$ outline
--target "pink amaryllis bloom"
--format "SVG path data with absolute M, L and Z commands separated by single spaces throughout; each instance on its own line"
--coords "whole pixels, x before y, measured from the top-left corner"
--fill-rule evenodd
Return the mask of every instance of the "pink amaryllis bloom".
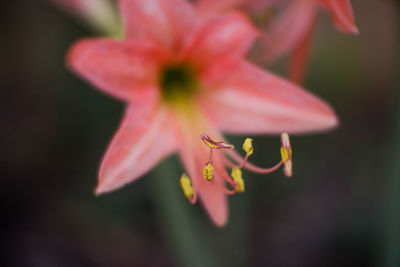
M 197 4 L 198 10 L 203 16 L 208 17 L 233 8 L 243 8 L 252 13 L 271 8 L 281 10 L 269 20 L 262 38 L 264 56 L 262 60 L 267 62 L 271 62 L 282 56 L 291 55 L 289 70 L 289 75 L 293 81 L 300 82 L 302 79 L 308 55 L 309 48 L 318 13 L 323 9 L 328 11 L 332 15 L 333 22 L 337 29 L 345 33 L 356 34 L 358 30 L 354 22 L 354 17 L 352 7 L 349 0 L 223 0 L 219 1 L 209 0 L 199 0 Z
M 235 187 L 238 182 L 232 182 L 225 168 L 227 164 L 226 157 L 219 149 L 215 151 L 209 171 L 211 182 L 203 178 L 204 167 L 208 162 L 210 151 L 206 143 L 231 148 L 224 141 L 221 132 L 256 134 L 278 134 L 284 131 L 296 133 L 327 130 L 337 125 L 337 119 L 331 108 L 321 100 L 300 88 L 246 61 L 243 57 L 258 33 L 245 16 L 238 13 L 229 13 L 214 17 L 206 21 L 200 19 L 191 3 L 184 0 L 121 0 L 119 3 L 126 29 L 125 39 L 121 41 L 103 38 L 82 40 L 73 46 L 66 60 L 71 69 L 102 91 L 125 102 L 127 106 L 121 125 L 111 142 L 101 163 L 96 193 L 100 194 L 114 190 L 137 179 L 152 168 L 165 157 L 175 152 L 179 154 L 187 174 L 182 176 L 181 184 L 193 204 L 198 196 L 212 220 L 220 227 L 226 223 L 228 215 L 225 180 Z M 199 135 L 206 133 L 220 141 L 203 140 Z M 232 154 L 237 160 L 241 160 L 239 156 Z

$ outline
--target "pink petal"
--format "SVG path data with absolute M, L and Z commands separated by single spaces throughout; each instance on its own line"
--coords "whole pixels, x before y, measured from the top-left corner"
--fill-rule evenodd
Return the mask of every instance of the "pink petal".
M 311 26 L 308 31 L 305 35 L 303 39 L 294 50 L 290 58 L 289 71 L 289 76 L 291 81 L 300 84 L 303 82 L 306 67 L 310 50 L 310 48 L 315 27 L 315 21 L 312 28 Z
M 70 50 L 67 59 L 67 63 L 71 69 L 98 88 L 103 91 L 118 98 L 125 99 L 131 98 L 137 88 L 141 88 L 157 81 L 156 77 L 158 69 L 158 63 L 163 56 L 157 50 L 147 45 L 134 42 L 122 42 L 105 39 L 86 39 L 75 44 Z
M 254 66 L 249 63 L 243 62 L 230 76 L 226 82 L 216 90 L 212 92 L 200 102 L 204 111 L 208 116 L 221 130 L 233 133 L 259 134 L 266 133 L 280 133 L 285 132 L 294 133 L 327 130 L 337 125 L 338 121 L 333 111 L 326 103 L 304 90 L 276 76 Z
M 245 7 L 248 9 L 252 11 L 258 11 L 261 9 L 267 8 L 272 6 L 275 5 L 281 4 L 285 1 L 279 0 L 250 0 L 245 3 Z
M 119 0 L 120 4 L 120 7 L 126 29 L 126 37 L 141 40 L 145 40 L 150 41 L 156 44 L 169 49 L 173 48 L 177 48 L 176 46 L 181 44 L 184 39 L 190 34 L 198 22 L 196 13 L 192 5 L 186 0 Z
M 353 10 L 351 4 L 349 0 L 323 0 L 324 3 L 329 10 L 333 18 L 334 23 L 337 28 L 342 31 L 346 33 L 358 34 L 358 29 L 355 24 Z
M 267 61 L 272 61 L 282 56 L 290 54 L 299 44 L 312 26 L 317 12 L 317 7 L 314 1 L 300 0 L 294 0 L 290 6 L 279 16 L 274 20 L 263 38 L 263 48 L 265 53 L 264 58 Z
M 251 46 L 256 36 L 256 30 L 246 18 L 239 13 L 231 13 L 227 15 L 222 15 L 210 20 L 193 35 L 193 39 L 189 43 L 183 53 L 183 57 L 208 75 L 221 76 L 223 72 L 229 72 L 229 67 L 236 65 L 237 61 L 242 59 L 242 58 Z
M 204 208 L 207 212 L 212 220 L 216 225 L 221 227 L 226 224 L 228 217 L 228 211 L 226 195 L 223 189 L 224 182 L 222 179 L 220 170 L 215 170 L 215 178 L 213 183 L 206 181 L 202 175 L 203 168 L 208 160 L 209 152 L 208 148 L 203 144 L 198 134 L 192 129 L 192 134 L 183 134 L 181 141 L 182 143 L 180 153 L 180 157 L 187 172 L 192 181 L 194 189 L 198 193 Z M 214 165 L 222 164 L 221 159 L 217 157 L 215 152 L 213 160 Z M 206 129 L 201 129 L 200 132 Z
M 199 196 L 205 209 L 214 223 L 220 227 L 226 225 L 228 218 L 228 209 L 227 198 L 225 192 L 221 189 L 224 185 L 222 178 L 216 178 L 221 176 L 221 172 L 215 171 L 215 177 L 214 183 L 207 182 L 202 176 L 201 179 L 199 189 Z
M 264 8 L 283 0 L 216 0 L 197 0 L 196 5 L 197 9 L 203 18 L 208 18 L 217 14 L 230 11 L 235 8 L 239 8 L 247 10 L 256 10 L 262 8 Z
M 165 108 L 157 106 L 155 99 L 151 105 L 145 95 L 142 99 L 138 99 L 137 105 L 129 106 L 119 129 L 113 138 L 102 161 L 99 173 L 99 180 L 96 192 L 98 194 L 114 190 L 126 184 L 135 180 L 152 168 L 162 159 L 177 149 L 177 141 L 172 121 Z
M 245 0 L 198 0 L 196 4 L 198 12 L 204 17 L 209 17 L 217 14 L 222 11 L 228 11 L 228 10 L 237 6 L 247 1 Z

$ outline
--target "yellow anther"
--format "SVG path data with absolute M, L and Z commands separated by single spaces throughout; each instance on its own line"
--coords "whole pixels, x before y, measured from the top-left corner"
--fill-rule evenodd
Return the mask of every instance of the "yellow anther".
M 290 143 L 290 139 L 288 133 L 282 133 L 281 136 L 281 150 L 280 148 L 282 162 L 284 166 L 283 167 L 284 172 L 285 176 L 290 177 L 293 175 L 292 165 L 292 148 Z
M 190 178 L 187 175 L 183 174 L 180 179 L 180 183 L 185 196 L 190 200 L 193 197 L 194 193 L 193 187 L 192 187 Z
M 236 183 L 236 187 L 235 188 L 237 193 L 243 193 L 245 191 L 245 187 L 243 178 L 242 177 L 242 173 L 241 169 L 237 168 L 233 168 L 231 172 L 231 176 L 235 183 Z
M 290 155 L 291 155 L 291 149 L 289 150 L 283 146 L 281 146 L 281 150 L 280 148 L 282 162 L 285 164 L 288 160 Z
M 208 162 L 205 166 L 203 170 L 203 174 L 204 178 L 208 181 L 212 181 L 213 179 L 214 168 L 211 162 Z
M 246 138 L 243 144 L 243 149 L 247 154 L 247 156 L 249 156 L 253 154 L 253 148 L 252 143 L 253 139 L 251 138 Z

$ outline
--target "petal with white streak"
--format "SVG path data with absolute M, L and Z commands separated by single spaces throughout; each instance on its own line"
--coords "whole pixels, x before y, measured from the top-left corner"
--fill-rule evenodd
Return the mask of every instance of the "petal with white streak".
M 174 124 L 166 109 L 157 105 L 149 105 L 149 103 L 138 103 L 137 105 L 133 104 L 129 106 L 119 129 L 112 140 L 102 161 L 99 173 L 99 179 L 98 186 L 96 190 L 98 194 L 114 190 L 126 184 L 135 180 L 152 168 L 161 160 L 173 152 L 177 149 L 177 139 L 175 133 Z
M 327 130 L 336 126 L 338 122 L 335 114 L 328 104 L 311 94 L 297 86 L 248 63 L 243 62 L 230 76 L 225 83 L 221 85 L 212 92 L 199 100 L 203 110 L 212 122 L 223 131 L 234 133 L 274 134 L 283 132 L 298 133 Z

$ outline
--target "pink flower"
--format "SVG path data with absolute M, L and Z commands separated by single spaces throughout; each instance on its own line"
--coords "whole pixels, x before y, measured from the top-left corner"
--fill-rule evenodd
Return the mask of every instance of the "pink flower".
M 96 190 L 98 194 L 109 192 L 137 179 L 174 151 L 179 154 L 188 175 L 182 176 L 181 183 L 189 200 L 194 203 L 198 195 L 205 209 L 216 224 L 220 226 L 225 224 L 228 216 L 226 194 L 232 192 L 225 187 L 225 180 L 233 186 L 237 185 L 229 176 L 225 168 L 228 164 L 223 149 L 231 147 L 225 143 L 202 139 L 199 134 L 206 133 L 223 141 L 221 132 L 261 134 L 278 134 L 284 131 L 294 133 L 327 130 L 337 125 L 336 116 L 327 104 L 298 87 L 247 62 L 243 57 L 258 33 L 245 17 L 238 13 L 225 14 L 202 22 L 190 2 L 183 0 L 120 0 L 120 6 L 126 29 L 126 38 L 122 41 L 107 39 L 86 39 L 75 44 L 68 55 L 67 62 L 71 69 L 102 91 L 127 103 L 127 107 L 120 127 L 110 144 L 100 166 L 98 186 Z M 210 152 L 206 142 L 222 147 L 213 154 L 211 167 L 206 170 L 212 177 L 211 182 L 202 177 L 203 171 L 209 160 Z M 235 154 L 231 154 L 237 161 L 242 159 Z
M 273 17 L 269 24 L 265 33 L 262 37 L 264 55 L 263 60 L 269 62 L 285 55 L 291 55 L 290 69 L 289 71 L 291 79 L 299 83 L 302 79 L 312 35 L 318 14 L 321 9 L 327 10 L 332 16 L 333 22 L 337 29 L 345 33 L 356 34 L 358 30 L 354 22 L 354 17 L 352 7 L 349 0 L 223 0 L 219 1 L 209 0 L 200 0 L 198 3 L 198 10 L 206 17 L 212 16 L 220 12 L 237 7 L 242 7 L 249 11 L 260 10 L 271 7 L 283 9 L 279 14 Z

